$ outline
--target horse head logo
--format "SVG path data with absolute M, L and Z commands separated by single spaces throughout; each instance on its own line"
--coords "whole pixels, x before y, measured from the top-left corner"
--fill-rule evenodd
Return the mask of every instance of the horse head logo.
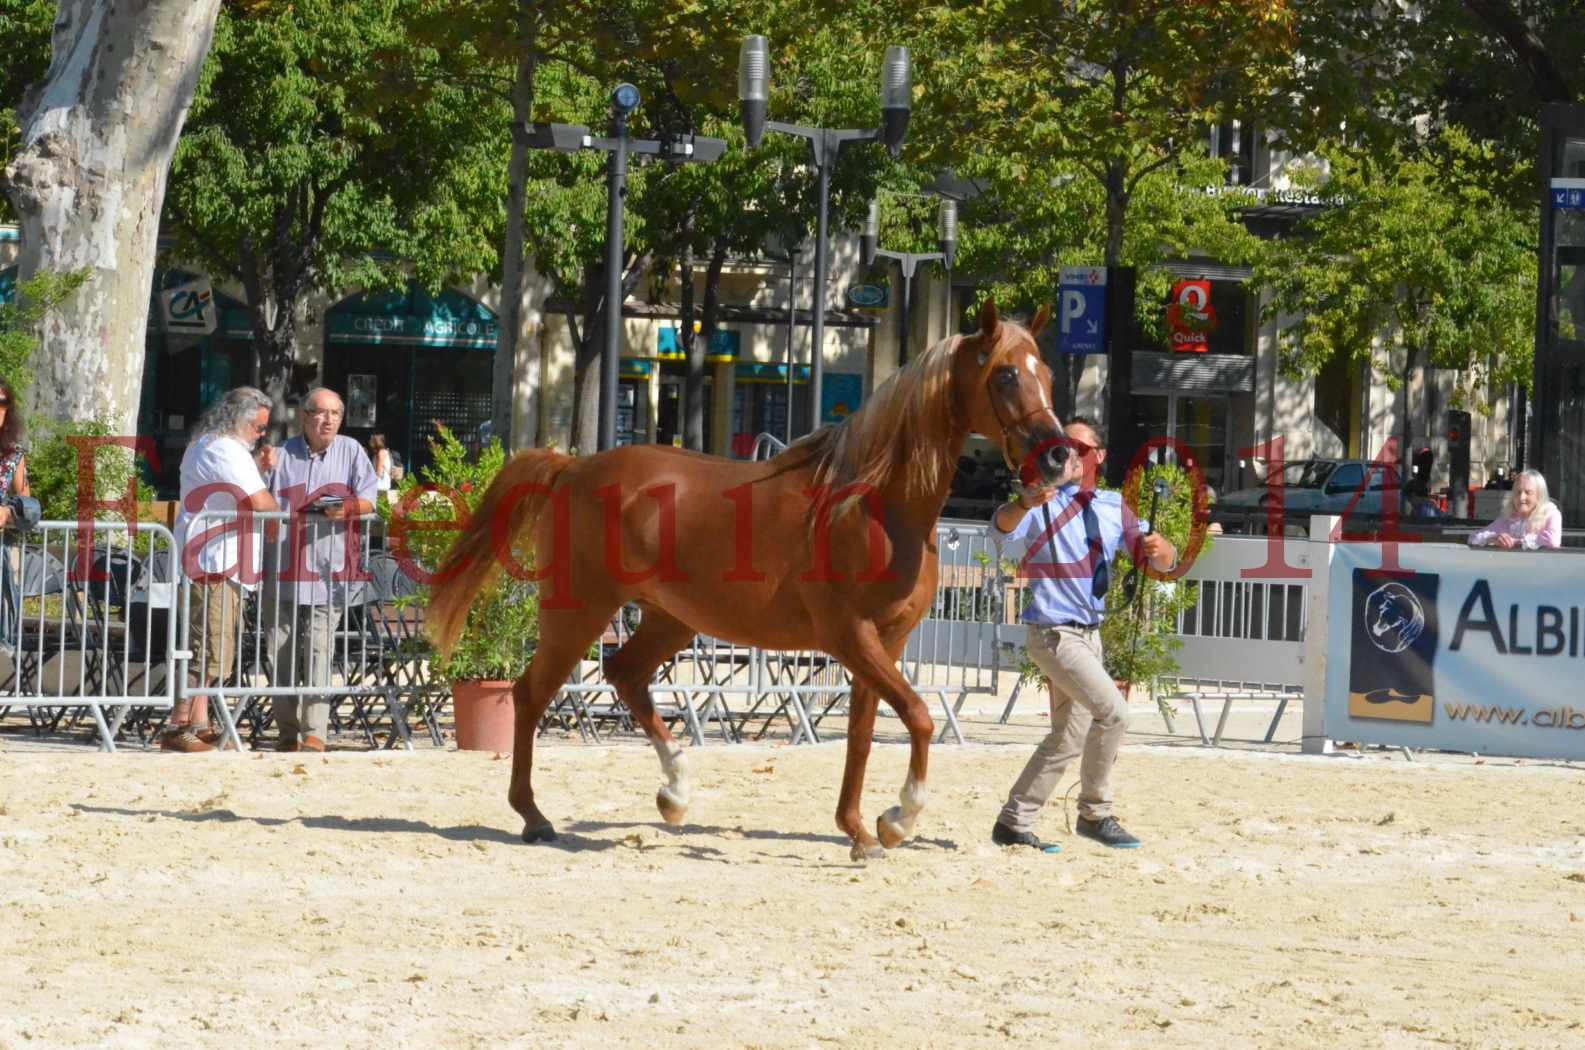
M 1376 589 L 1367 598 L 1364 611 L 1365 625 L 1372 644 L 1385 653 L 1399 653 L 1410 647 L 1421 635 L 1425 627 L 1425 612 L 1417 596 L 1405 584 L 1389 582 Z

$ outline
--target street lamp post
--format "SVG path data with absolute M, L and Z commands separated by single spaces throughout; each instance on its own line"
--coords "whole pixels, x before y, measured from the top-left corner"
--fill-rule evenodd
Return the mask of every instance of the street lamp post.
M 744 38 L 740 49 L 739 78 L 740 110 L 749 149 L 757 148 L 767 129 L 806 139 L 810 143 L 817 174 L 817 213 L 809 407 L 811 432 L 820 426 L 823 376 L 823 343 L 827 268 L 829 184 L 830 170 L 848 144 L 880 140 L 896 158 L 906 135 L 912 100 L 911 69 L 908 48 L 894 45 L 887 48 L 881 74 L 881 126 L 873 129 L 823 129 L 768 120 L 769 82 L 769 48 L 765 36 L 754 35 Z
M 696 135 L 666 140 L 634 139 L 627 134 L 627 119 L 641 102 L 639 90 L 625 82 L 612 91 L 610 136 L 602 138 L 593 137 L 584 126 L 556 124 L 536 124 L 530 138 L 531 147 L 571 152 L 586 149 L 602 150 L 609 154 L 607 173 L 608 203 L 606 253 L 605 333 L 601 365 L 598 448 L 602 452 L 616 446 L 616 408 L 621 338 L 621 319 L 626 179 L 629 154 L 657 156 L 668 161 L 710 163 L 719 159 L 727 146 L 724 140 Z
M 938 213 L 938 237 L 939 251 L 926 253 L 896 252 L 879 248 L 879 200 L 871 200 L 862 241 L 863 258 L 866 265 L 872 264 L 876 258 L 888 258 L 899 262 L 902 278 L 903 300 L 899 316 L 899 341 L 898 364 L 900 368 L 906 361 L 910 326 L 911 304 L 911 284 L 919 262 L 941 260 L 947 273 L 948 295 L 950 297 L 950 275 L 956 249 L 957 235 L 956 202 L 950 199 L 941 199 Z
M 794 351 L 795 347 L 798 257 L 802 249 L 802 245 L 790 245 L 787 250 L 787 259 L 789 268 L 788 281 L 788 318 L 785 355 L 787 372 L 786 385 L 786 403 L 784 423 L 784 440 L 789 446 L 792 442 L 793 416 L 793 397 L 795 377 Z

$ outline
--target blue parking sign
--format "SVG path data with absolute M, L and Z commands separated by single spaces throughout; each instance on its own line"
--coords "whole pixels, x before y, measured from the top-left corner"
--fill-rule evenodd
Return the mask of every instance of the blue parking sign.
M 1105 316 L 1107 272 L 1104 267 L 1074 267 L 1061 269 L 1059 291 L 1059 351 L 1070 354 L 1096 354 L 1106 352 L 1106 323 Z

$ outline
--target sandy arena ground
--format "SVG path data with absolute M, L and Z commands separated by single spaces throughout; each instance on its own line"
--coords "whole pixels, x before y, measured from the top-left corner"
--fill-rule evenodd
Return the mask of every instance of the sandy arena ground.
M 1118 854 L 1065 834 L 1061 806 L 1049 806 L 1040 832 L 1065 846 L 1057 857 L 993 847 L 986 833 L 1038 730 L 993 727 L 969 747 L 937 747 L 921 839 L 866 867 L 853 864 L 831 822 L 843 746 L 711 746 L 692 753 L 697 788 L 688 826 L 673 832 L 655 815 L 656 760 L 643 744 L 551 742 L 540 750 L 540 803 L 564 833 L 556 846 L 525 847 L 504 800 L 508 763 L 466 753 L 197 756 L 0 751 L 0 1048 L 79 1046 L 789 1046 L 1560 1047 L 1585 1044 L 1585 769 L 1557 765 L 1331 758 L 1132 744 L 1119 759 L 1120 812 L 1147 848 Z M 870 819 L 893 801 L 907 761 L 900 745 L 876 746 L 865 805 Z

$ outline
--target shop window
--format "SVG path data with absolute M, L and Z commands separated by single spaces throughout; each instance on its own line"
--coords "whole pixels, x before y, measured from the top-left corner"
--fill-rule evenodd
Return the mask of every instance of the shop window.
M 1254 182 L 1255 129 L 1245 121 L 1229 120 L 1210 127 L 1209 153 L 1211 157 L 1224 159 L 1228 165 L 1226 179 L 1227 185 L 1246 186 Z

